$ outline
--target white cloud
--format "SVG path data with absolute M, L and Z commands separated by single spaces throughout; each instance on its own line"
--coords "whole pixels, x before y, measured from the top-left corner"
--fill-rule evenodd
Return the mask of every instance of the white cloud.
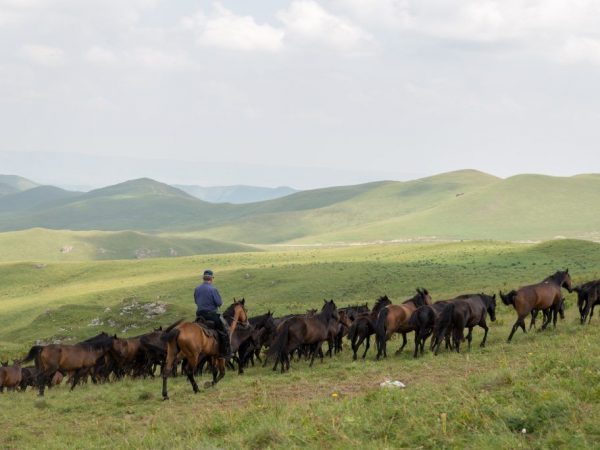
M 117 62 L 117 56 L 111 50 L 98 46 L 94 46 L 89 48 L 85 55 L 85 59 L 89 62 L 94 64 L 103 65 L 111 65 Z
M 586 37 L 579 37 L 571 36 L 566 41 L 558 53 L 558 60 L 563 63 L 567 64 L 578 63 L 584 63 L 588 62 L 593 64 L 600 65 L 600 40 Z
M 178 70 L 191 69 L 196 67 L 196 64 L 184 53 L 180 51 L 167 52 L 159 49 L 148 47 L 142 47 L 135 49 L 132 53 L 132 57 L 135 62 L 145 67 L 153 69 L 174 70 Z
M 22 46 L 20 50 L 21 57 L 34 64 L 51 67 L 55 67 L 63 65 L 65 60 L 65 52 L 60 48 L 43 45 L 26 44 Z
M 238 16 L 218 3 L 214 7 L 212 13 L 207 16 L 201 13 L 182 19 L 182 26 L 187 29 L 194 29 L 198 32 L 197 42 L 202 45 L 241 51 L 254 51 L 277 52 L 283 48 L 284 31 L 267 24 L 258 24 L 252 16 Z
M 279 12 L 276 16 L 285 24 L 286 34 L 292 40 L 297 40 L 311 44 L 322 44 L 340 50 L 358 50 L 373 42 L 372 36 L 348 20 L 330 13 L 313 0 L 294 0 L 286 10 Z

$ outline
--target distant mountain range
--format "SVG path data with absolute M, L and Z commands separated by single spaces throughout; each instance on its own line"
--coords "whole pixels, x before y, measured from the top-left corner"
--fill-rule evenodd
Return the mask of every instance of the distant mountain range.
M 519 175 L 504 179 L 473 170 L 462 170 L 406 182 L 386 181 L 297 192 L 275 199 L 243 204 L 223 203 L 211 203 L 200 199 L 183 190 L 147 178 L 134 180 L 85 193 L 73 192 L 46 186 L 37 186 L 28 180 L 0 177 L 0 183 L 14 191 L 0 196 L 0 231 L 22 230 L 35 227 L 70 230 L 98 230 L 113 231 L 132 230 L 149 233 L 173 233 L 225 242 L 260 244 L 288 243 L 296 244 L 411 239 L 474 239 L 531 240 L 554 238 L 558 236 L 600 239 L 600 174 L 559 177 L 536 175 Z M 222 192 L 223 199 L 234 194 Z

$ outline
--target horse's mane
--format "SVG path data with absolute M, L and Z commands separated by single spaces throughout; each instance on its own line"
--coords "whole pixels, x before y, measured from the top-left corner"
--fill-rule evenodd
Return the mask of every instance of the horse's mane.
M 235 301 L 223 312 L 223 316 L 226 318 L 233 318 L 235 314 L 235 306 L 240 303 L 239 301 Z
M 376 302 L 373 307 L 373 311 L 378 311 L 384 307 L 385 306 L 391 303 L 391 302 L 387 296 L 388 295 L 383 295 L 383 296 L 379 298 Z
M 352 305 L 340 308 L 338 308 L 338 311 L 361 310 L 368 309 L 368 306 L 365 304 L 355 304 L 357 305 Z
M 563 281 L 561 278 L 564 277 L 564 276 L 566 272 L 564 271 L 558 271 L 554 273 L 554 274 L 547 277 L 543 280 L 543 282 L 552 281 L 556 282 L 557 284 Z
M 97 336 L 91 340 L 86 341 L 76 344 L 76 345 L 85 349 L 89 351 L 100 350 L 104 350 L 111 346 L 113 342 L 113 337 L 107 335 L 106 337 L 99 337 Z
M 421 291 L 417 290 L 417 294 L 411 298 L 403 302 L 402 303 L 402 304 L 406 304 L 412 302 L 418 307 L 426 304 L 425 299 L 425 294 Z

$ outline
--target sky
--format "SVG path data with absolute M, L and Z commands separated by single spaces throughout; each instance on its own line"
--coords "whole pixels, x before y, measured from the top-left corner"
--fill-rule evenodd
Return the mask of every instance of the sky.
M 239 184 L 286 185 L 303 188 L 386 179 L 405 179 L 470 167 L 505 177 L 519 173 L 542 173 L 565 176 L 587 172 L 600 172 L 600 2 L 593 0 L 281 0 L 242 1 L 90 0 L 0 0 L 0 173 L 15 172 L 45 182 L 62 179 L 63 184 L 106 184 L 138 176 L 151 176 L 166 182 L 205 185 Z

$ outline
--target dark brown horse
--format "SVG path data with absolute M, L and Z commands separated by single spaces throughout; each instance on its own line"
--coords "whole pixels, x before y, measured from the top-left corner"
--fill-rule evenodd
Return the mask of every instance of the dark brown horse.
M 82 376 L 87 375 L 108 352 L 112 350 L 113 337 L 109 336 L 105 338 L 100 338 L 91 342 L 85 342 L 73 345 L 52 344 L 45 346 L 33 346 L 23 361 L 24 362 L 35 360 L 35 364 L 38 371 L 38 378 L 37 382 L 40 396 L 44 395 L 45 386 L 49 384 L 57 371 L 73 374 L 71 385 L 71 391 L 75 387 Z
M 453 348 L 460 353 L 460 346 L 462 341 L 467 340 L 469 351 L 471 347 L 472 335 L 472 331 L 475 326 L 483 328 L 485 332 L 480 346 L 484 348 L 486 342 L 489 329 L 486 322 L 487 315 L 489 314 L 491 321 L 495 321 L 496 295 L 490 296 L 483 293 L 479 294 L 470 294 L 462 295 L 446 302 L 436 322 L 434 330 L 435 343 L 434 354 L 437 355 L 442 341 L 446 336 L 450 335 L 453 342 Z M 464 332 L 467 327 L 469 331 L 465 339 Z
M 429 305 L 425 305 L 418 308 L 412 315 L 408 323 L 415 329 L 415 348 L 413 356 L 417 358 L 420 349 L 421 356 L 423 354 L 426 340 L 433 332 L 437 321 L 442 311 L 448 302 L 447 300 L 441 300 Z M 431 346 L 433 350 L 436 342 L 434 338 L 432 338 Z
M 357 351 L 366 339 L 366 344 L 362 359 L 365 359 L 367 353 L 370 347 L 370 338 L 375 332 L 375 326 L 379 312 L 385 307 L 391 304 L 391 302 L 385 294 L 377 300 L 371 312 L 359 314 L 355 319 L 349 329 L 348 334 L 348 338 L 351 342 L 353 353 L 353 360 L 357 360 Z
M 301 347 L 308 346 L 311 358 L 310 366 L 312 366 L 315 356 L 320 353 L 322 355 L 321 347 L 323 342 L 327 341 L 330 335 L 330 319 L 339 320 L 339 316 L 337 312 L 337 308 L 333 300 L 329 301 L 324 300 L 324 304 L 321 311 L 313 316 L 299 317 L 292 317 L 284 321 L 278 328 L 277 336 L 269 349 L 267 356 L 276 358 L 274 369 L 272 370 L 276 370 L 277 364 L 281 363 L 281 372 L 289 370 L 290 364 L 290 355 Z
M 595 280 L 574 287 L 573 290 L 578 294 L 578 308 L 579 308 L 581 324 L 584 324 L 589 314 L 589 319 L 588 323 L 590 322 L 593 315 L 594 308 L 600 301 L 600 280 Z
M 572 293 L 572 282 L 567 268 L 565 271 L 558 271 L 554 274 L 548 277 L 539 283 L 522 287 L 506 295 L 500 294 L 503 302 L 507 305 L 513 305 L 518 315 L 517 319 L 513 326 L 508 338 L 509 343 L 519 326 L 526 334 L 525 319 L 534 309 L 544 311 L 553 308 L 559 307 L 562 296 L 561 288 L 565 288 Z M 550 322 L 549 315 L 545 318 L 542 330 L 546 328 Z
M 376 326 L 377 360 L 382 356 L 387 358 L 387 342 L 395 332 L 401 333 L 403 338 L 403 344 L 396 353 L 400 353 L 407 343 L 406 333 L 414 331 L 414 327 L 409 324 L 410 317 L 416 309 L 422 306 L 431 304 L 431 297 L 426 289 L 417 289 L 417 294 L 399 305 L 389 305 L 382 309 L 378 316 Z
M 167 380 L 177 362 L 185 358 L 187 362 L 185 371 L 194 392 L 198 393 L 199 389 L 194 377 L 194 373 L 200 361 L 203 356 L 210 358 L 213 380 L 205 384 L 205 387 L 214 386 L 225 374 L 225 360 L 219 356 L 218 338 L 215 332 L 196 322 L 185 322 L 179 321 L 167 328 L 161 338 L 167 345 L 166 364 L 162 371 L 163 384 L 162 391 L 163 399 L 168 400 L 168 393 Z M 233 302 L 233 320 L 237 323 L 246 326 L 248 322 L 246 310 L 242 302 Z
M 22 379 L 22 375 L 21 362 L 15 359 L 12 366 L 8 366 L 8 365 L 0 367 L 0 394 L 6 388 L 14 391 L 20 384 Z

